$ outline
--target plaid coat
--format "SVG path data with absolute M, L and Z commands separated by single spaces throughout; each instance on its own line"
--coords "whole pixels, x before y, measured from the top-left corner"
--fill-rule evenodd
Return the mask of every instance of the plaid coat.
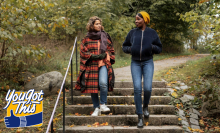
M 98 60 L 91 60 L 90 58 L 92 54 L 98 55 L 98 41 L 101 41 L 99 40 L 92 40 L 87 37 L 86 37 L 82 40 L 80 48 L 81 49 L 80 54 L 80 70 L 75 87 L 75 89 L 81 91 L 81 93 L 98 93 L 99 89 L 99 75 Z M 107 51 L 110 56 L 110 62 L 105 60 L 104 61 L 108 71 L 108 91 L 113 91 L 115 76 L 114 78 L 114 74 L 112 66 L 115 62 L 115 55 L 113 46 L 110 40 L 108 40 L 107 47 Z

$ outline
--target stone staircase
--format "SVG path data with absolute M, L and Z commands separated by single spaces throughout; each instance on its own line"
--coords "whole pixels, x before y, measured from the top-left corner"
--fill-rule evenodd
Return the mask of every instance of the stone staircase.
M 74 90 L 73 105 L 67 105 L 66 108 L 66 119 L 65 117 L 66 123 L 65 132 L 68 133 L 182 133 L 184 132 L 182 128 L 178 126 L 178 118 L 175 114 L 175 110 L 174 106 L 168 104 L 172 99 L 168 96 L 164 96 L 163 94 L 168 91 L 165 82 L 157 81 L 153 81 L 152 88 L 152 94 L 149 106 L 150 117 L 147 120 L 145 117 L 144 122 L 148 122 L 148 126 L 144 126 L 144 128 L 140 129 L 137 128 L 137 122 L 138 118 L 135 112 L 135 108 L 133 94 L 133 82 L 115 82 L 115 87 L 113 92 L 108 93 L 107 101 L 107 105 L 110 109 L 111 116 L 108 114 L 96 117 L 91 117 L 90 114 L 94 110 L 90 94 L 81 94 L 80 92 Z M 92 125 L 97 122 L 100 124 L 108 122 L 108 126 L 103 126 L 93 127 Z M 71 97 L 68 97 L 66 102 L 71 103 Z M 57 131 L 60 133 L 64 130 L 61 128 Z M 75 112 L 82 115 L 68 115 L 71 114 L 75 114 Z M 81 95 L 86 95 L 82 97 Z M 69 126 L 74 124 L 74 126 Z

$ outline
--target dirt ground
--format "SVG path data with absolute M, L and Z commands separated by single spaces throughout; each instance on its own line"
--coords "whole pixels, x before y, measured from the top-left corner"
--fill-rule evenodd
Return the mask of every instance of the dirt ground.
M 188 61 L 192 60 L 196 60 L 202 57 L 208 56 L 210 54 L 197 54 L 188 56 L 180 57 L 176 57 L 168 59 L 156 61 L 154 61 L 154 72 L 158 71 L 171 67 L 180 65 L 187 62 Z M 130 66 L 128 66 L 126 67 L 118 68 L 114 69 L 115 77 L 115 81 L 132 81 L 131 73 L 130 68 Z

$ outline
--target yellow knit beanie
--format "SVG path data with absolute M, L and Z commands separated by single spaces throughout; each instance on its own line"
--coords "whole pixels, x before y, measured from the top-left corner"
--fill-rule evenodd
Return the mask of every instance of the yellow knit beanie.
M 148 13 L 144 11 L 140 11 L 142 12 L 138 12 L 143 16 L 143 18 L 146 24 L 150 23 L 150 17 Z

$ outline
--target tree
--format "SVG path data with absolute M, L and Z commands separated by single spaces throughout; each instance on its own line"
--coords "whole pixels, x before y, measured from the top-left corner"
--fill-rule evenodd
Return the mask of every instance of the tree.
M 182 20 L 183 20 L 190 23 L 191 24 L 189 27 L 191 31 L 197 34 L 199 34 L 206 37 L 205 39 L 206 41 L 206 48 L 209 49 L 212 54 L 216 54 L 220 53 L 220 36 L 219 38 L 220 31 L 220 27 L 219 22 L 220 24 L 219 9 L 219 2 L 215 0 L 201 0 L 201 1 L 195 4 L 191 5 L 194 9 L 190 11 L 180 15 Z
M 36 34 L 39 32 L 47 32 L 46 27 L 45 29 L 45 24 L 42 23 L 43 19 L 41 14 L 45 11 L 54 4 L 50 4 L 42 0 L 6 0 L 1 0 L 0 13 L 1 14 L 0 19 L 0 51 L 0 65 L 1 69 L 0 73 L 7 74 L 8 74 L 9 78 L 12 73 L 18 73 L 20 69 L 19 70 L 19 65 L 21 68 L 25 66 L 27 62 L 26 62 L 22 59 L 19 57 L 26 56 L 27 58 L 31 58 L 34 62 L 35 59 L 35 61 L 39 60 L 46 55 L 45 50 L 45 49 L 40 46 L 36 46 L 28 45 L 24 46 L 15 43 L 16 38 L 17 39 L 22 39 L 22 37 L 26 34 Z
M 63 40 L 67 38 L 72 39 L 81 32 L 85 35 L 86 29 L 86 25 L 88 21 L 91 16 L 98 16 L 102 18 L 105 29 L 111 36 L 114 41 L 119 43 L 120 47 L 125 37 L 134 24 L 131 17 L 128 17 L 122 14 L 128 9 L 128 5 L 131 4 L 132 0 L 120 0 L 122 1 L 114 0 L 65 0 L 59 1 L 61 0 L 1 0 L 0 13 L 0 68 L 1 66 L 0 74 L 3 75 L 2 78 L 10 79 L 13 75 L 18 74 L 24 71 L 28 71 L 29 67 L 36 65 L 40 61 L 46 57 L 52 57 L 47 53 L 47 49 L 43 45 L 20 44 L 16 41 L 23 38 L 22 37 L 29 34 L 47 36 L 53 39 L 59 39 Z
M 161 41 L 163 45 L 163 52 L 181 52 L 183 49 L 183 40 L 182 42 L 183 37 L 187 37 L 188 33 L 188 29 L 189 23 L 182 20 L 180 20 L 180 16 L 177 14 L 184 13 L 191 10 L 190 4 L 194 3 L 197 1 L 195 0 L 166 0 L 138 0 L 136 3 L 132 3 L 135 8 L 132 10 L 136 13 L 135 14 L 139 11 L 143 10 L 149 13 L 150 17 L 151 17 L 151 21 L 149 26 L 156 30 L 159 34 Z
M 54 30 L 55 25 L 61 25 L 57 23 L 53 20 L 60 19 L 60 17 L 66 18 L 64 19 L 68 21 L 66 25 L 62 25 L 64 32 L 68 35 L 76 35 L 80 32 L 86 32 L 86 26 L 90 17 L 94 16 L 98 16 L 99 17 L 103 20 L 103 24 L 105 28 L 105 31 L 109 32 L 111 36 L 112 36 L 114 40 L 118 40 L 124 38 L 128 32 L 134 25 L 131 17 L 127 17 L 122 13 L 128 10 L 128 5 L 131 4 L 132 0 L 119 0 L 121 1 L 115 0 L 89 0 L 91 1 L 85 0 L 64 0 L 62 1 L 56 1 L 57 3 L 54 7 L 49 9 L 50 14 L 49 12 L 45 17 L 50 23 L 49 22 L 49 27 L 53 27 L 52 30 Z

